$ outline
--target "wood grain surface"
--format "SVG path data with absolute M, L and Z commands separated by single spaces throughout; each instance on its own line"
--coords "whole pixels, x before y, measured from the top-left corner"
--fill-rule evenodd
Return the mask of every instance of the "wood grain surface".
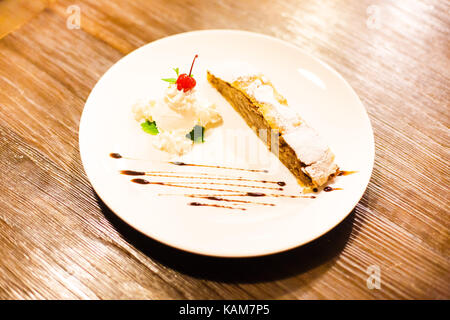
M 362 0 L 355 1 L 257 0 L 239 1 L 133 0 L 58 0 L 51 5 L 0 41 L 0 298 L 7 299 L 350 299 L 450 299 L 449 173 L 450 35 L 449 2 L 437 0 L 420 1 Z M 369 186 L 357 207 L 339 226 L 314 242 L 284 253 L 251 259 L 219 259 L 186 253 L 163 245 L 135 231 L 114 215 L 95 194 L 82 168 L 78 146 L 78 129 L 81 112 L 90 91 L 103 73 L 120 58 L 134 49 L 158 38 L 186 31 L 213 28 L 243 29 L 271 35 L 288 41 L 330 64 L 349 81 L 367 108 L 374 130 L 376 146 L 375 168 Z M 67 28 L 68 8 L 77 4 L 81 13 L 81 29 Z M 374 265 L 381 269 L 381 289 L 367 288 L 368 268 Z
M 9 33 L 18 28 L 44 9 L 56 0 L 0 0 L 0 39 Z

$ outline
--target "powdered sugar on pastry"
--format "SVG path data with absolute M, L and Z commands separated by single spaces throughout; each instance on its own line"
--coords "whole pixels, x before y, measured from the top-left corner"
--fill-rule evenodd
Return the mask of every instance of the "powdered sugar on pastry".
M 280 160 L 304 183 L 309 187 L 314 186 L 320 186 L 326 183 L 330 177 L 338 171 L 338 167 L 334 162 L 334 155 L 322 137 L 302 119 L 298 113 L 289 106 L 285 98 L 278 93 L 272 84 L 262 73 L 247 65 L 236 69 L 236 63 L 233 67 L 226 67 L 226 72 L 222 71 L 216 74 L 212 70 L 208 79 L 221 93 L 225 94 L 237 111 L 253 126 L 261 126 L 271 130 L 277 130 L 280 135 L 283 153 L 279 155 Z M 247 101 L 236 93 L 224 88 L 230 87 L 245 94 Z M 229 84 L 224 86 L 220 81 L 225 81 Z M 305 180 L 305 174 L 311 181 Z M 290 157 L 294 154 L 297 159 Z M 233 104 L 236 99 L 236 105 Z

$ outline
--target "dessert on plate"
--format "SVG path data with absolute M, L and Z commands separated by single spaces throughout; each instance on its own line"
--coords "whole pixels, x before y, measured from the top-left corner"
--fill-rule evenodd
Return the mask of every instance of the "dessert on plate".
M 177 78 L 169 78 L 161 79 L 169 83 L 162 98 L 158 100 L 151 100 L 147 102 L 140 101 L 133 105 L 133 112 L 135 120 L 141 123 L 142 130 L 154 136 L 153 145 L 159 149 L 175 155 L 182 155 L 191 150 L 194 143 L 200 143 L 204 142 L 204 132 L 209 128 L 218 125 L 222 121 L 222 117 L 216 110 L 215 105 L 202 101 L 197 97 L 196 86 L 196 81 L 191 73 L 197 54 L 193 60 L 189 74 L 184 73 L 180 74 L 178 68 L 173 69 L 177 73 Z
M 271 151 L 275 153 L 283 164 L 288 168 L 306 190 L 312 190 L 325 184 L 338 173 L 339 169 L 334 162 L 334 155 L 326 143 L 313 128 L 308 125 L 288 104 L 285 98 L 275 89 L 273 85 L 265 76 L 258 72 L 241 69 L 241 75 L 227 72 L 221 72 L 207 71 L 208 80 L 234 108 L 243 118 L 250 127 L 259 131 L 264 130 L 271 135 L 259 135 Z

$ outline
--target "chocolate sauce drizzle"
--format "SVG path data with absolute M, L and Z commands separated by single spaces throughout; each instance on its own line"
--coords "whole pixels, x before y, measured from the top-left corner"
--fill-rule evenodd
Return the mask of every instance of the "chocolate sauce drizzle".
M 344 190 L 341 188 L 333 187 L 329 186 L 327 186 L 323 188 L 323 191 L 326 192 L 330 192 L 336 190 Z M 314 188 L 313 191 L 314 192 L 318 192 L 318 188 Z
M 213 165 L 199 164 L 187 163 L 179 161 L 170 161 L 166 163 L 168 163 L 173 165 L 182 166 L 189 166 L 202 167 L 215 168 L 231 170 L 235 170 L 253 172 L 257 172 L 268 173 L 269 171 L 265 169 L 255 169 L 241 168 L 222 166 Z M 149 161 L 151 160 L 139 159 L 135 158 L 125 157 L 118 153 L 110 153 L 110 157 L 115 159 L 119 159 L 140 160 Z
M 207 172 L 190 172 L 168 171 L 150 171 L 120 170 L 121 174 L 135 177 L 142 176 L 172 178 L 208 180 L 214 180 L 216 181 L 153 181 L 142 178 L 134 178 L 129 181 L 143 185 L 161 185 L 171 187 L 213 191 L 222 193 L 208 194 L 158 194 L 161 196 L 181 196 L 219 202 L 227 202 L 231 204 L 275 206 L 275 203 L 261 202 L 248 200 L 234 199 L 234 197 L 245 197 L 256 198 L 260 197 L 287 198 L 300 198 L 313 199 L 317 197 L 313 195 L 299 195 L 242 191 L 223 188 L 214 188 L 200 185 L 219 185 L 231 187 L 260 188 L 262 189 L 284 191 L 282 187 L 286 186 L 286 182 L 282 181 L 276 181 L 253 179 L 240 176 L 236 177 L 225 175 L 213 175 Z M 268 173 L 268 170 L 260 169 L 251 169 L 222 166 L 199 164 L 188 163 L 177 161 L 166 162 L 178 166 L 184 166 L 201 167 L 243 171 Z M 234 206 L 228 206 L 210 203 L 196 202 L 187 203 L 191 206 L 205 206 L 241 210 L 247 210 L 245 208 Z M 216 180 L 228 181 L 237 181 L 258 183 L 265 184 L 275 184 L 280 187 L 273 187 L 233 183 L 225 183 Z M 110 153 L 110 157 L 114 159 L 124 159 L 149 161 L 151 160 L 140 159 L 125 157 L 118 153 Z M 358 171 L 339 171 L 336 176 L 344 176 L 356 173 Z M 330 192 L 334 190 L 342 190 L 342 188 L 338 188 L 327 186 L 323 188 L 323 192 Z M 318 188 L 314 188 L 313 191 L 318 193 Z
M 269 206 L 275 206 L 275 204 L 273 203 L 255 202 L 247 200 L 229 199 L 221 197 L 215 196 L 207 196 L 197 195 L 191 194 L 193 195 L 186 195 L 186 197 L 197 198 L 215 201 L 220 201 L 237 203 L 250 204 L 260 205 Z
M 208 190 L 212 191 L 229 192 L 238 192 L 235 190 L 226 189 L 218 188 L 214 188 L 204 187 L 194 186 L 184 185 L 182 184 L 186 182 L 170 182 L 154 181 L 150 181 L 145 179 L 139 178 L 135 178 L 130 181 L 139 184 L 147 184 L 160 185 L 174 187 L 184 188 L 188 188 L 200 190 Z
M 336 175 L 341 176 L 345 176 L 357 173 L 359 171 L 338 171 L 340 172 Z
M 359 171 L 346 171 L 342 170 L 337 173 L 337 176 L 345 176 L 357 173 Z M 330 192 L 334 190 L 344 190 L 341 188 L 336 188 L 329 186 L 327 186 L 323 188 L 323 191 L 328 192 Z M 320 189 L 316 187 L 311 190 L 314 192 L 318 192 L 319 190 Z M 330 177 L 334 177 L 335 176 L 334 174 Z
M 297 198 L 314 199 L 317 197 L 313 195 L 296 195 L 274 194 L 270 194 L 258 192 L 243 192 L 241 193 L 219 194 L 157 194 L 160 196 L 183 196 L 187 197 L 194 196 L 201 196 L 205 197 L 209 196 L 214 197 L 221 197 L 225 196 L 230 197 L 276 197 Z M 228 190 L 231 192 L 235 192 L 237 191 Z
M 240 184 L 235 184 L 216 182 L 201 182 L 189 181 L 175 182 L 171 181 L 173 182 L 166 182 L 168 183 L 172 183 L 187 184 L 191 184 L 210 185 L 220 185 L 236 187 L 256 188 L 260 189 L 273 190 L 282 191 L 285 189 L 281 188 L 276 188 L 261 186 L 248 185 Z
M 277 188 L 262 186 L 260 186 L 241 184 L 226 183 L 220 182 L 207 182 L 185 181 L 154 181 L 150 182 L 149 180 L 141 179 L 132 179 L 135 180 L 144 180 L 148 182 L 147 184 L 151 183 L 155 184 L 172 185 L 176 184 L 179 185 L 193 184 L 196 185 L 219 185 L 235 187 L 243 187 L 247 188 L 273 190 L 279 191 L 283 191 L 285 189 L 281 188 Z
M 234 192 L 234 194 L 224 194 L 227 196 L 239 196 L 262 197 L 275 197 L 298 198 L 308 198 L 312 199 L 316 198 L 315 196 L 297 195 L 273 194 L 264 193 L 258 192 L 248 192 L 236 193 L 236 190 L 224 189 L 204 187 L 193 186 L 183 185 L 182 182 L 178 183 L 170 182 L 163 182 L 159 181 L 155 182 L 140 178 L 136 178 L 131 180 L 131 182 L 142 184 L 147 184 L 162 185 L 166 186 L 184 188 L 188 188 L 200 190 L 205 190 L 225 192 Z M 165 194 L 168 195 L 173 195 L 171 194 Z M 159 194 L 162 195 L 164 194 Z
M 123 157 L 118 153 L 110 153 L 110 157 L 115 159 L 119 159 Z
M 140 178 L 135 178 L 137 179 L 133 179 L 130 181 L 138 184 L 150 184 L 150 182 L 148 180 Z
M 286 183 L 283 181 L 273 181 L 253 179 L 248 179 L 243 177 L 239 177 L 207 176 L 209 177 L 201 176 L 189 176 L 181 175 L 177 172 L 150 171 L 143 171 L 125 170 L 121 170 L 120 173 L 124 175 L 137 176 L 146 176 L 163 177 L 178 178 L 195 179 L 218 180 L 238 181 L 253 182 L 258 182 L 266 184 L 276 184 L 280 186 L 286 186 Z M 208 173 L 199 173 L 204 175 L 208 175 Z M 192 174 L 191 172 L 187 174 Z
M 243 210 L 244 211 L 248 209 L 239 207 L 226 206 L 214 204 L 210 204 L 197 202 L 191 202 L 187 204 L 191 206 L 207 206 L 219 208 L 223 208 L 239 210 Z
M 253 172 L 260 172 L 267 173 L 270 171 L 263 169 L 255 169 L 239 168 L 222 166 L 210 165 L 198 164 L 194 164 L 176 161 L 168 163 L 179 166 L 190 166 L 203 167 L 216 168 L 232 170 L 237 170 Z
M 328 192 L 330 192 L 336 190 L 344 190 L 341 188 L 335 188 L 330 186 L 326 186 L 323 190 L 323 191 Z

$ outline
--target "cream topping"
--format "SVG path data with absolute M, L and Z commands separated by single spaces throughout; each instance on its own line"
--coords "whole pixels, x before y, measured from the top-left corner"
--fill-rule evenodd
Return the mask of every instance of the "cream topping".
M 177 85 L 171 83 L 167 89 L 166 88 L 165 95 L 163 100 L 166 105 L 174 111 L 178 113 L 185 113 L 183 114 L 195 113 L 198 104 L 196 94 L 196 89 L 194 88 L 186 92 L 177 89 Z
M 132 109 L 136 120 L 140 122 L 148 120 L 155 121 L 159 132 L 153 143 L 156 148 L 171 153 L 180 155 L 185 153 L 191 149 L 193 142 L 185 136 L 198 124 L 204 127 L 217 124 L 223 119 L 213 105 L 208 103 L 198 100 L 195 88 L 186 92 L 177 89 L 176 84 L 170 84 L 161 100 L 151 100 L 147 103 L 141 101 L 135 104 Z
M 172 131 L 166 131 L 160 132 L 157 136 L 157 138 L 153 140 L 153 146 L 161 150 L 169 153 L 174 154 L 182 155 L 191 150 L 193 146 L 193 142 L 185 137 L 185 130 L 176 130 Z

